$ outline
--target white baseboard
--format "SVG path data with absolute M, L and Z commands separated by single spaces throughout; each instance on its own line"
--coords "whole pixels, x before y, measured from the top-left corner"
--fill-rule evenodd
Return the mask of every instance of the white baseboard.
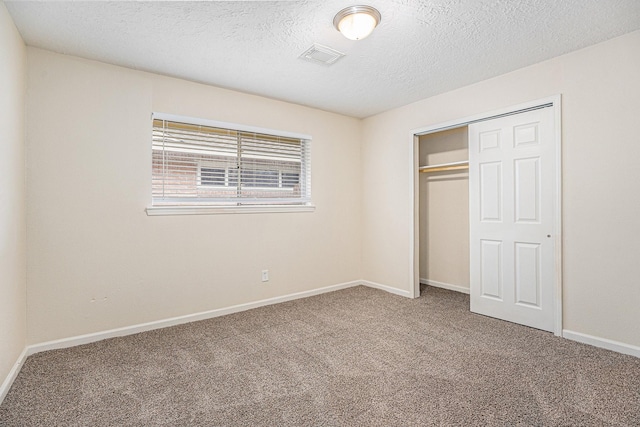
M 197 313 L 166 319 L 135 325 L 99 332 L 45 342 L 28 346 L 26 350 L 27 356 L 37 353 L 50 350 L 66 348 L 90 343 L 106 339 L 134 334 L 153 330 L 221 316 L 269 305 L 312 296 L 320 294 L 339 290 L 361 285 L 362 281 L 353 281 L 317 289 L 290 294 L 258 301 Z
M 9 391 L 11 387 L 22 367 L 28 355 L 27 353 L 27 349 L 25 348 L 17 359 L 9 373 L 0 387 L 0 404 L 1 404 Z
M 413 298 L 412 293 L 407 290 L 404 290 L 389 286 L 369 281 L 364 280 L 360 281 L 362 285 L 373 288 L 385 291 L 394 294 L 409 298 Z
M 576 332 L 564 329 L 562 333 L 562 336 L 567 339 L 605 349 L 624 354 L 634 356 L 640 358 L 640 347 L 604 338 L 597 337 L 586 334 Z
M 470 293 L 470 289 L 466 287 L 451 284 L 437 281 L 433 280 L 420 278 L 420 283 L 435 287 L 441 288 L 449 290 L 463 293 L 468 294 Z

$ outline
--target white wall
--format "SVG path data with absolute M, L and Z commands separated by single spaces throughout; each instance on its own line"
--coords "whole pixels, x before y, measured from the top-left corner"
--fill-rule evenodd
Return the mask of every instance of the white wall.
M 432 284 L 446 286 L 452 289 L 468 291 L 470 278 L 469 267 L 469 190 L 468 170 L 451 171 L 419 174 L 419 258 L 420 280 L 428 280 Z M 424 135 L 419 138 L 419 165 L 423 166 L 468 160 L 468 127 L 460 128 Z
M 640 108 L 640 30 L 621 37 L 517 71 L 383 113 L 364 120 L 362 156 L 363 185 L 363 273 L 365 279 L 406 290 L 410 289 L 412 279 L 409 262 L 411 230 L 410 217 L 412 196 L 410 192 L 411 172 L 412 130 L 559 94 L 563 96 L 563 161 L 564 329 L 640 346 L 640 285 L 640 244 L 640 168 L 636 165 L 640 155 L 640 139 L 637 126 Z
M 36 343 L 194 313 L 361 279 L 361 256 L 360 151 L 361 121 L 296 105 L 67 56 L 28 47 L 27 143 L 28 167 L 28 297 L 29 343 Z M 309 213 L 240 214 L 148 217 L 143 210 L 150 204 L 151 180 L 151 111 L 177 114 L 312 135 L 312 189 L 316 212 Z M 270 269 L 270 282 L 261 284 L 261 269 Z
M 0 385 L 4 382 L 25 346 L 26 336 L 26 251 L 25 202 L 24 130 L 25 84 L 24 80 L 26 52 L 24 44 L 11 19 L 4 4 L 0 1 Z

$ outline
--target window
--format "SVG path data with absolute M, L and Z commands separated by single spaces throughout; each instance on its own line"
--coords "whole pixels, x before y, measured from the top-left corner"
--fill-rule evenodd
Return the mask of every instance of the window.
M 281 183 L 282 187 L 291 188 L 295 188 L 295 186 L 299 184 L 299 180 L 300 176 L 299 172 L 282 172 L 281 177 Z
M 211 186 L 225 186 L 227 182 L 226 177 L 226 169 L 220 168 L 210 168 L 202 167 L 200 170 L 200 185 Z
M 207 207 L 276 206 L 309 206 L 311 201 L 310 170 L 310 137 L 274 131 L 270 131 L 182 117 L 154 114 L 152 145 L 152 207 L 185 207 L 190 206 Z

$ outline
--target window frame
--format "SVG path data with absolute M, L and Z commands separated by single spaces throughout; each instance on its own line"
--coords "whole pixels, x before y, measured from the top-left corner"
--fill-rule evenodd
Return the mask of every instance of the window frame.
M 145 210 L 148 216 L 165 215 L 178 215 L 240 213 L 306 212 L 312 212 L 316 209 L 311 199 L 311 155 L 305 162 L 305 171 L 307 172 L 309 200 L 298 203 L 285 204 L 267 203 L 262 204 L 253 202 L 244 204 L 240 198 L 236 204 L 231 205 L 201 204 L 185 205 L 153 204 L 153 195 L 151 202 Z M 172 114 L 153 112 L 150 123 L 152 130 L 154 120 L 162 120 L 218 128 L 229 129 L 235 131 L 262 134 L 279 137 L 300 139 L 306 144 L 310 144 L 313 138 L 309 135 L 251 126 Z M 197 188 L 229 188 L 229 168 L 215 165 L 216 161 L 198 160 L 197 165 Z M 201 167 L 216 169 L 225 169 L 225 186 L 206 185 L 201 183 Z M 292 173 L 283 169 L 278 171 L 278 191 L 293 191 L 294 187 L 283 187 L 283 173 Z M 274 187 L 264 187 L 265 190 L 274 189 Z M 253 187 L 259 190 L 263 187 Z M 153 149 L 149 152 L 152 156 Z

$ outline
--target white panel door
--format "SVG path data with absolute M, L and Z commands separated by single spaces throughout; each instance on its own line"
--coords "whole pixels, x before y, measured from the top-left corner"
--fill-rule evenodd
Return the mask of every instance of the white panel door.
M 555 294 L 554 235 L 554 209 L 556 185 L 556 167 L 553 114 L 552 107 L 531 111 L 469 125 L 470 247 L 470 277 L 471 311 L 548 331 L 554 331 Z

